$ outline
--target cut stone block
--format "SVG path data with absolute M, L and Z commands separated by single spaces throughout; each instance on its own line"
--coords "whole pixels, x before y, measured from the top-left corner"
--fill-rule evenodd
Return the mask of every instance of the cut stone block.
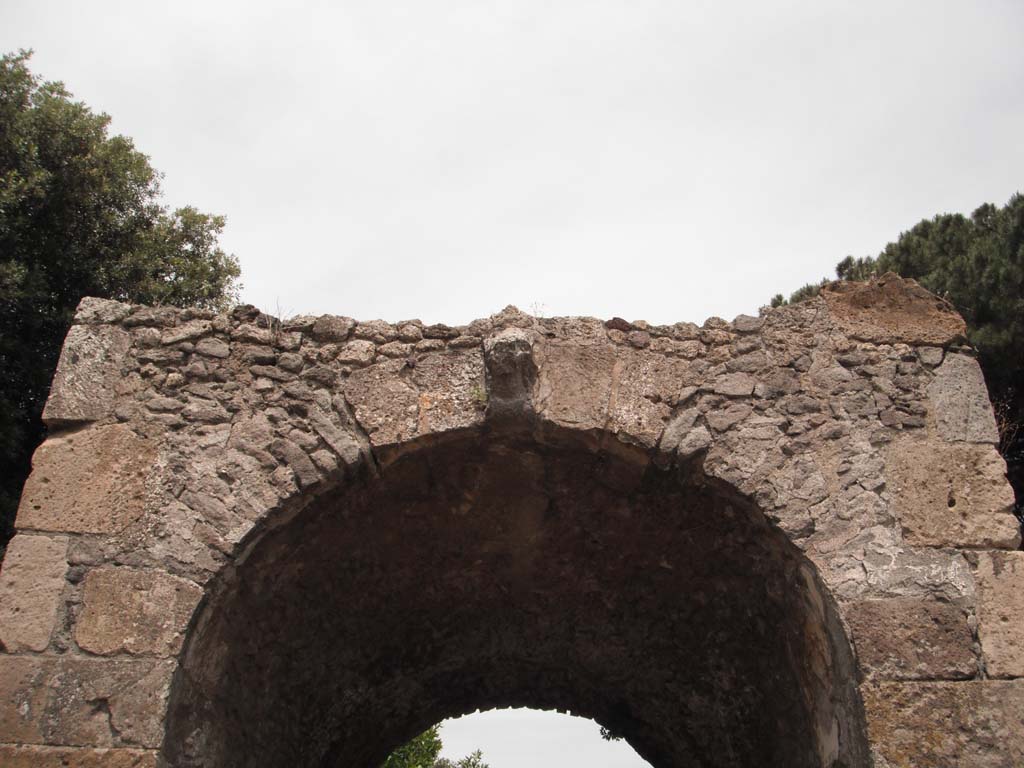
M 867 675 L 880 679 L 898 680 L 907 679 L 964 679 L 972 677 L 977 671 L 977 661 L 973 651 L 973 639 L 965 611 L 957 605 L 928 598 L 900 598 L 883 600 L 865 600 L 850 604 L 845 611 L 851 630 L 861 668 Z
M 979 555 L 976 573 L 977 587 L 979 598 L 979 632 L 987 673 L 993 677 L 1024 677 L 1024 551 L 983 553 Z
M 145 498 L 145 477 L 155 461 L 155 448 L 124 425 L 88 426 L 73 432 L 64 432 L 50 438 L 37 449 L 33 459 L 33 469 L 23 491 L 17 519 L 18 529 L 89 533 L 113 533 L 122 530 L 142 515 Z
M 20 534 L 10 540 L 0 574 L 0 641 L 9 652 L 44 651 L 49 644 L 56 620 L 61 596 L 65 585 L 67 537 L 49 537 L 36 535 Z
M 75 628 L 75 640 L 82 649 L 100 655 L 123 653 L 166 656 L 176 654 L 181 648 L 184 630 L 202 594 L 201 588 L 192 582 L 160 571 L 115 567 L 105 567 L 91 571 L 85 578 L 83 592 L 83 608 Z
M 174 661 L 96 659 L 79 657 L 16 656 L 0 655 L 0 733 L 5 741 L 32 744 L 48 743 L 57 746 L 83 746 L 110 747 L 126 742 L 143 747 L 158 748 L 163 738 L 163 720 Z
M 106 749 L 0 745 L 0 764 L 6 768 L 155 768 L 158 754 L 154 751 L 131 749 Z
M 1014 500 L 1013 491 L 1006 478 L 1006 464 L 992 445 L 955 444 L 907 437 L 894 441 L 886 453 L 886 480 L 906 543 L 917 546 L 1016 548 L 1020 542 L 1020 527 L 1012 511 Z
M 74 325 L 66 337 L 42 419 L 49 425 L 98 420 L 111 415 L 122 373 L 124 358 L 131 344 L 131 335 L 119 327 L 107 325 Z
M 935 375 L 928 387 L 928 393 L 939 435 L 945 440 L 988 443 L 995 445 L 998 441 L 998 433 L 984 378 L 979 363 L 972 357 L 958 353 L 949 353 L 935 371 Z
M 886 768 L 1020 768 L 1024 763 L 1024 680 L 1006 681 L 987 681 L 885 683 L 862 686 L 870 739 L 874 751 L 885 760 Z

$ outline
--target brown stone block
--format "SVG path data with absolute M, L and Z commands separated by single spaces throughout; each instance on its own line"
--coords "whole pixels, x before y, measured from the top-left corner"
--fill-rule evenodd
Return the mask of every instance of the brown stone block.
M 345 396 L 354 410 L 356 419 L 369 436 L 371 444 L 375 447 L 394 446 L 420 437 L 448 432 L 482 423 L 486 404 L 486 394 L 482 353 L 475 350 L 455 353 L 427 353 L 412 361 L 388 360 L 353 372 L 345 383 Z
M 1005 475 L 1005 463 L 993 446 L 920 439 L 906 437 L 893 441 L 886 453 L 886 482 L 907 543 L 916 546 L 1016 548 L 1020 541 L 1019 524 L 1012 513 L 1013 493 Z
M 124 359 L 131 344 L 131 335 L 120 327 L 105 325 L 74 325 L 70 330 L 65 340 L 43 415 L 44 420 L 48 425 L 99 420 L 111 414 L 121 378 Z
M 967 622 L 966 612 L 959 606 L 929 598 L 901 598 L 881 600 L 864 600 L 847 605 L 844 612 L 850 626 L 860 664 L 865 673 L 875 678 L 895 680 L 912 679 L 967 679 L 977 672 L 977 662 L 973 650 L 973 637 Z
M 823 288 L 821 294 L 836 325 L 852 338 L 877 343 L 893 343 L 898 342 L 943 346 L 966 337 L 966 324 L 950 303 L 935 296 L 911 279 L 903 279 L 891 272 L 879 278 L 867 283 L 837 282 Z
M 1024 551 L 983 553 L 979 555 L 976 573 L 977 588 L 979 597 L 979 635 L 988 674 L 994 677 L 1024 677 Z
M 155 450 L 151 443 L 137 436 L 125 424 L 89 427 L 52 436 L 38 448 L 33 458 L 33 470 L 24 488 L 17 518 L 17 528 L 88 533 L 109 533 L 118 532 L 139 518 L 143 512 L 146 475 L 155 460 Z
M 0 575 L 0 641 L 9 652 L 45 650 L 49 643 L 56 619 L 61 595 L 65 585 L 67 538 L 62 536 L 53 537 L 19 534 L 12 539 L 8 546 Z
M 44 720 L 51 691 L 48 686 L 54 663 L 52 657 L 43 661 L 42 657 L 0 655 L 0 738 L 7 742 L 39 743 L 44 741 Z
M 614 385 L 609 406 L 610 428 L 623 439 L 646 448 L 653 448 L 657 443 L 671 414 L 690 363 L 647 352 L 631 352 L 623 349 L 613 370 Z
M 61 746 L 83 746 L 110 747 L 125 742 L 142 747 L 158 748 L 163 737 L 163 721 L 170 679 L 175 667 L 175 661 L 104 659 L 64 656 L 57 657 L 0 655 L 0 733 L 6 742 L 45 743 Z
M 82 649 L 100 655 L 122 653 L 165 656 L 176 654 L 181 647 L 184 631 L 196 605 L 202 596 L 202 589 L 192 582 L 163 572 L 110 566 L 90 571 L 84 581 L 83 608 L 75 627 L 75 640 Z
M 543 344 L 538 354 L 539 370 L 535 408 L 542 417 L 559 426 L 585 431 L 603 429 L 607 424 L 616 358 L 615 348 L 611 345 L 582 345 L 553 343 Z
M 862 686 L 870 740 L 875 752 L 887 761 L 887 768 L 1020 768 L 1024 763 L 1024 680 L 1008 681 L 889 682 Z
M 994 445 L 998 442 L 998 433 L 993 412 L 983 374 L 977 360 L 967 355 L 951 352 L 946 355 L 944 361 L 934 372 L 934 377 L 928 387 L 928 394 L 938 433 L 944 440 L 986 443 Z
M 67 748 L 60 747 L 0 745 L 0 764 L 5 768 L 155 768 L 157 752 L 148 750 L 118 749 Z

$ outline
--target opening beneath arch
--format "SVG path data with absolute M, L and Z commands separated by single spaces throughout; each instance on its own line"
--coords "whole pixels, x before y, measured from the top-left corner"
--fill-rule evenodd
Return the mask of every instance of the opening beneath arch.
M 170 766 L 378 766 L 393 749 L 440 720 L 483 709 L 522 707 L 573 711 L 622 736 L 655 768 L 674 766 L 866 766 L 868 758 L 852 655 L 834 608 L 811 563 L 750 501 L 690 465 L 662 471 L 628 447 L 602 452 L 570 433 L 535 438 L 520 434 L 471 433 L 409 451 L 375 477 L 315 497 L 288 522 L 263 534 L 234 569 L 215 583 L 193 627 L 169 704 L 164 756 Z
M 439 723 L 438 731 L 442 747 L 439 756 L 457 766 L 475 752 L 480 752 L 482 761 L 491 768 L 513 768 L 517 766 L 531 766 L 535 768 L 563 768 L 567 763 L 586 766 L 596 765 L 605 768 L 649 768 L 649 764 L 623 739 L 607 739 L 602 734 L 602 728 L 594 721 L 568 713 L 520 708 L 493 710 L 474 713 Z

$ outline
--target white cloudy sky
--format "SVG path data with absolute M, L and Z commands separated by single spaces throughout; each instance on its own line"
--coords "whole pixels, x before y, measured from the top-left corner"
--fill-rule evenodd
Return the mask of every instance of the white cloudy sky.
M 78 97 L 113 116 L 113 130 L 130 136 L 164 173 L 167 201 L 228 216 L 223 244 L 242 260 L 246 300 L 272 312 L 337 312 L 363 318 L 464 322 L 512 303 L 548 314 L 586 314 L 668 322 L 753 312 L 772 295 L 825 275 L 843 255 L 875 253 L 903 229 L 940 211 L 969 211 L 983 201 L 1002 203 L 1024 186 L 1024 4 L 1019 0 L 870 0 L 866 2 L 685 2 L 681 0 L 493 1 L 153 2 L 1 0 L 0 49 L 35 48 L 34 71 L 65 82 Z M 476 729 L 493 767 L 612 764 L 612 758 L 588 758 L 572 726 L 548 761 L 521 754 L 523 715 L 491 716 Z M 503 741 L 493 723 L 507 723 Z

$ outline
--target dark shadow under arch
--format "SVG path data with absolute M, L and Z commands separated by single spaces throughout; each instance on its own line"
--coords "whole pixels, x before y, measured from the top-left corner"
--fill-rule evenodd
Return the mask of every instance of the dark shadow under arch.
M 377 766 L 391 749 L 437 721 L 480 709 L 514 706 L 567 710 L 592 718 L 627 739 L 655 768 L 730 766 L 868 766 L 869 762 L 853 657 L 832 603 L 809 560 L 748 500 L 689 465 L 661 471 L 626 447 L 613 456 L 566 433 L 551 434 L 542 442 L 518 433 L 467 432 L 454 439 L 409 451 L 380 473 L 313 499 L 287 523 L 264 533 L 240 563 L 215 581 L 194 623 L 171 693 L 163 758 L 173 768 L 244 766 Z

